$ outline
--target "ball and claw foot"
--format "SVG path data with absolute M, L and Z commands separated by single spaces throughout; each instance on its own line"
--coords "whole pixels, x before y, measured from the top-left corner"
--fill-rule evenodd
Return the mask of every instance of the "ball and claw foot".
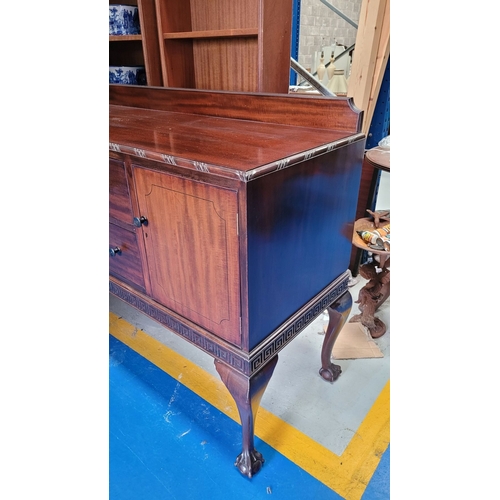
M 323 368 L 320 368 L 319 373 L 323 379 L 324 379 L 329 382 L 333 382 L 338 379 L 338 378 L 342 372 L 341 367 L 332 363 L 330 363 L 327 369 Z
M 234 465 L 238 468 L 241 474 L 250 478 L 254 475 L 261 469 L 264 462 L 265 461 L 261 453 L 256 450 L 250 451 L 244 451 L 238 456 Z

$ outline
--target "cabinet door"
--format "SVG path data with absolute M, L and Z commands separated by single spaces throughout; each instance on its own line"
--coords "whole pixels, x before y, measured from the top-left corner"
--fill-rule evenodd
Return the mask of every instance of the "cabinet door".
M 149 221 L 143 227 L 143 231 L 153 298 L 169 308 L 210 331 L 219 337 L 236 345 L 241 346 L 240 317 L 240 299 L 239 254 L 237 216 L 237 192 L 167 174 L 134 167 L 134 175 L 141 214 Z

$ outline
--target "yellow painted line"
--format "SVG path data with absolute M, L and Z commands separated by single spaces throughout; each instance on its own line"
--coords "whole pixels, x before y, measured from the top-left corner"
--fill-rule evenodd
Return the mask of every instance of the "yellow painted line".
M 362 495 L 390 441 L 390 385 L 389 380 L 340 457 L 261 406 L 256 421 L 255 435 L 347 500 L 359 500 Z M 239 415 L 235 402 L 222 381 L 169 348 L 143 331 L 136 328 L 125 320 L 110 312 L 110 333 L 116 338 L 177 380 L 232 419 L 240 423 Z

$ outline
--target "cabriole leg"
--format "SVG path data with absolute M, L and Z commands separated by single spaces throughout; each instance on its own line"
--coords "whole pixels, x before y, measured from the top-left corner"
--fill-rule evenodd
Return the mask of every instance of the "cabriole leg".
M 256 416 L 260 403 L 262 397 L 272 375 L 278 359 L 277 354 L 258 372 L 249 378 L 226 365 L 216 359 L 215 366 L 223 382 L 228 389 L 236 403 L 239 412 L 242 428 L 242 452 L 237 458 L 235 464 L 242 474 L 250 478 L 254 475 L 261 469 L 264 459 L 260 453 L 254 447 L 254 428 Z
M 340 375 L 342 371 L 340 366 L 331 362 L 331 356 L 334 344 L 338 336 L 348 317 L 352 307 L 352 296 L 348 290 L 335 302 L 327 308 L 329 315 L 329 321 L 322 347 L 321 356 L 322 367 L 319 371 L 320 375 L 326 380 L 333 383 Z

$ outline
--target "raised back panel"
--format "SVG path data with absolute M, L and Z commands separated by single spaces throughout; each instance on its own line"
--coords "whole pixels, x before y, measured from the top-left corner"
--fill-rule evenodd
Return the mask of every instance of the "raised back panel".
M 282 125 L 301 126 L 329 130 L 346 131 L 349 135 L 361 131 L 361 127 L 363 112 L 355 108 L 351 98 L 331 98 L 323 96 L 299 95 L 278 95 L 259 93 L 254 93 L 169 89 L 123 85 L 110 85 L 110 104 L 194 114 L 199 114 L 236 119 L 251 120 Z

